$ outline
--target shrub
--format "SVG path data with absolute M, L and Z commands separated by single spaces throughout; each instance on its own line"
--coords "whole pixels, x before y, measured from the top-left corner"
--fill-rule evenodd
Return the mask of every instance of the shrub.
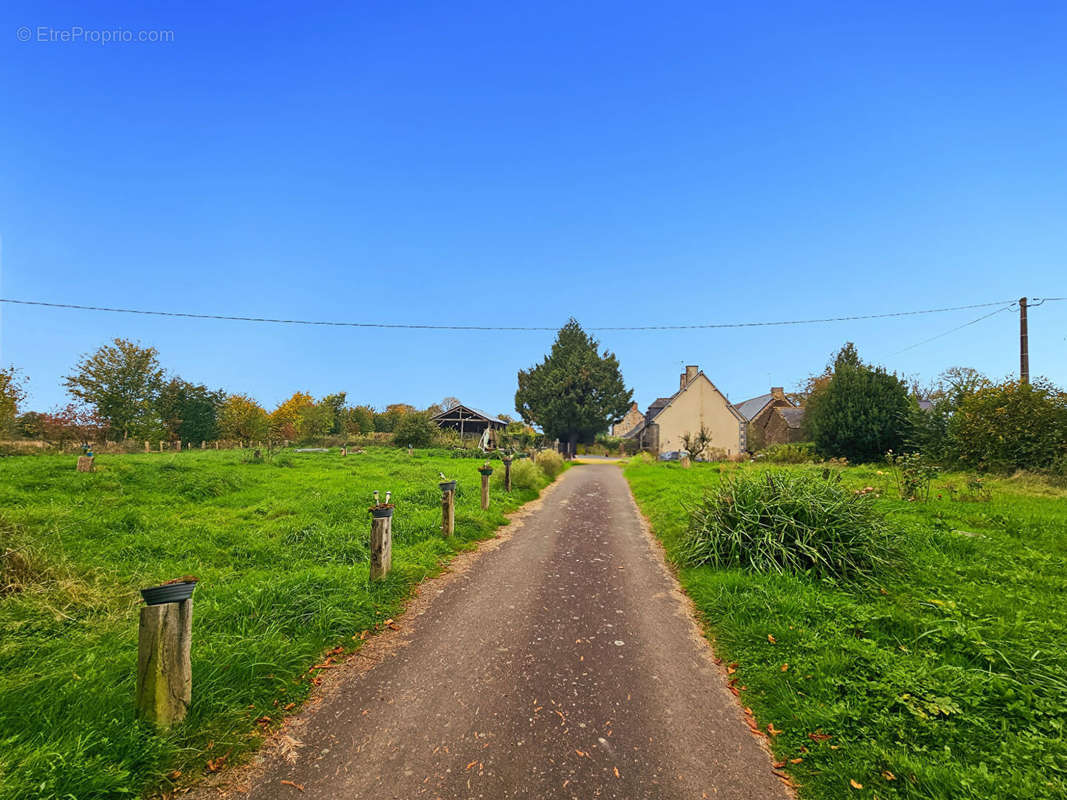
M 873 506 L 874 499 L 868 493 L 857 494 L 842 486 L 836 475 L 827 480 L 811 473 L 769 472 L 745 472 L 724 480 L 691 511 L 688 529 L 682 540 L 681 557 L 687 565 L 735 566 L 761 573 L 807 573 L 819 577 L 850 579 L 864 577 L 891 561 L 890 535 L 883 516 Z
M 428 447 L 433 444 L 439 429 L 427 412 L 412 412 L 404 414 L 397 420 L 393 429 L 393 442 L 399 446 Z
M 434 435 L 433 443 L 435 447 L 445 448 L 462 447 L 462 438 L 457 430 L 450 428 L 438 428 Z
M 550 450 L 544 450 L 537 453 L 535 458 L 535 462 L 549 481 L 553 481 L 563 470 L 564 466 L 563 458 L 557 452 Z
M 981 469 L 1009 470 L 1016 469 L 1054 469 L 1067 453 L 1067 394 L 1048 382 L 1040 379 L 1031 384 L 1014 381 L 982 388 L 963 400 L 949 423 L 950 451 L 957 461 L 966 466 Z
M 538 490 L 544 487 L 548 482 L 544 471 L 536 464 L 528 460 L 517 460 L 512 463 L 511 470 L 512 488 L 523 490 Z M 503 480 L 504 470 L 498 470 L 496 474 Z
M 815 458 L 814 445 L 810 443 L 782 443 L 773 445 L 759 452 L 756 457 L 757 459 L 777 464 L 797 464 L 814 462 Z

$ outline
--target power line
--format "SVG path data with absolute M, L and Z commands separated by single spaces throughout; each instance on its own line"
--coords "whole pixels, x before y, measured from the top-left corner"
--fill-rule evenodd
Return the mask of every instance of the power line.
M 1014 308 L 1015 303 L 1011 303 L 975 319 L 929 338 L 911 345 L 890 355 L 895 356 L 921 346 L 972 325 L 1003 312 Z
M 216 314 L 209 314 L 93 306 L 75 304 L 0 298 L 0 303 L 74 310 L 92 311 L 178 318 L 300 325 L 384 329 L 450 330 L 459 331 L 527 331 L 531 332 L 556 331 L 557 327 L 457 325 L 410 323 L 351 322 L 339 321 L 292 319 Z M 723 323 L 703 323 L 668 325 L 617 326 L 591 327 L 590 331 L 659 331 L 758 327 L 798 325 L 891 318 L 942 313 L 998 306 L 1006 307 L 1015 301 L 994 302 L 921 310 L 794 320 Z M 1041 302 L 1067 299 L 1063 298 L 1046 298 Z M 986 318 L 982 317 L 968 325 Z M 1005 309 L 1000 307 L 995 314 Z

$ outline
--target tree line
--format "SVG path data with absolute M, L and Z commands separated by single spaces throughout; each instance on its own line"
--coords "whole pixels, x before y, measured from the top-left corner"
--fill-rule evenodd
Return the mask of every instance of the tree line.
M 345 391 L 316 398 L 299 390 L 270 412 L 249 394 L 229 393 L 167 373 L 160 363 L 158 349 L 119 337 L 81 358 L 63 381 L 72 402 L 48 412 L 20 410 L 26 396 L 26 381 L 16 368 L 0 369 L 0 434 L 55 443 L 156 440 L 192 442 L 226 440 L 313 442 L 328 437 L 391 433 L 413 437 L 421 444 L 435 430 L 429 418 L 455 397 L 421 410 L 404 403 L 390 404 L 380 411 L 369 405 L 349 405 Z
M 847 343 L 820 374 L 811 376 L 795 397 L 805 406 L 804 426 L 817 454 L 825 458 L 845 458 L 856 463 L 882 460 L 889 453 L 913 452 L 943 466 L 998 471 L 1033 469 L 1067 474 L 1067 393 L 1047 380 L 1039 378 L 1031 382 L 1010 379 L 997 382 L 969 367 L 951 367 L 928 386 L 909 385 L 903 378 L 880 367 L 863 362 L 852 343 Z

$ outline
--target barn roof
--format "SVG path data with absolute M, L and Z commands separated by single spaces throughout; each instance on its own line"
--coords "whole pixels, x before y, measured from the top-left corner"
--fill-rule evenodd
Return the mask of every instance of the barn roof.
M 479 409 L 463 404 L 459 404 L 435 414 L 431 419 L 437 420 L 457 411 L 461 409 L 476 417 L 488 422 L 496 423 L 502 426 L 506 426 L 506 422 Z

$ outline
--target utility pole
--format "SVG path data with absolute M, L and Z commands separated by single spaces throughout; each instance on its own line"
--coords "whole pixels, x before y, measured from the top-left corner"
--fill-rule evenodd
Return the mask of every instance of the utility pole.
M 1029 383 L 1028 335 L 1027 306 L 1027 298 L 1023 297 L 1019 299 L 1020 319 L 1020 381 L 1025 384 Z

